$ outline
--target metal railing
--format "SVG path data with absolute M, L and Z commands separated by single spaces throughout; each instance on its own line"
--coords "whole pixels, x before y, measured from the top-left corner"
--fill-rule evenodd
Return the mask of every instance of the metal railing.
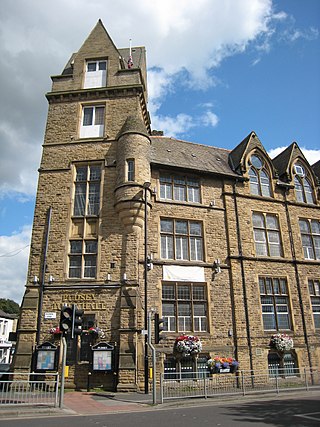
M 37 405 L 54 406 L 54 407 L 58 406 L 59 381 L 59 377 L 58 373 L 34 374 L 36 373 L 24 373 L 0 372 L 0 407 L 3 405 L 20 405 L 33 406 Z
M 276 374 L 270 375 L 270 371 L 261 371 L 257 374 L 247 371 L 240 371 L 235 374 L 210 374 L 206 376 L 199 376 L 199 373 L 193 372 L 186 375 L 179 373 L 174 374 L 172 372 L 169 379 L 163 373 L 160 378 L 160 400 L 162 404 L 165 399 L 179 399 L 195 397 L 202 397 L 206 398 L 214 396 L 233 395 L 237 395 L 241 396 L 258 393 L 268 393 L 272 392 L 277 393 L 293 390 L 308 390 L 312 388 L 320 388 L 320 368 L 314 368 L 312 369 L 303 368 L 290 370 L 290 374 L 286 375 L 280 371 Z

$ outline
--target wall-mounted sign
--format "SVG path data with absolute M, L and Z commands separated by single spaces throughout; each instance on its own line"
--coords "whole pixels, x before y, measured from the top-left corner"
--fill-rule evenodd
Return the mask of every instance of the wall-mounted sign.
M 56 319 L 56 312 L 45 312 L 44 314 L 44 318 L 47 319 Z

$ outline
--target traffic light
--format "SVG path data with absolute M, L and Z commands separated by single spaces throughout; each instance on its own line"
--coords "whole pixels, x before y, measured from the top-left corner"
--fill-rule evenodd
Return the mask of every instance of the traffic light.
M 73 339 L 75 335 L 76 336 L 81 335 L 82 331 L 82 323 L 83 319 L 82 318 L 84 311 L 83 309 L 78 309 L 76 305 L 73 305 L 72 308 L 73 313 L 72 318 L 72 331 L 71 336 Z
M 154 321 L 155 339 L 155 344 L 158 344 L 163 337 L 161 334 L 163 330 L 162 323 L 163 325 L 164 320 L 161 318 L 160 318 L 158 313 L 155 313 L 154 317 Z
M 73 318 L 73 308 L 68 306 L 63 306 L 61 310 L 60 319 L 60 330 L 63 335 L 65 335 L 72 330 Z

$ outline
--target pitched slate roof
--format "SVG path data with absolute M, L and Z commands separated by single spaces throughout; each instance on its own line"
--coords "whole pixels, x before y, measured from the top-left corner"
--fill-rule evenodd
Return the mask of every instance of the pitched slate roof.
M 254 149 L 260 150 L 264 155 L 266 157 L 270 159 L 268 154 L 265 149 L 260 140 L 254 131 L 251 131 L 249 135 L 232 150 L 229 157 L 230 164 L 234 171 L 242 174 L 245 170 L 245 157 L 248 152 Z M 276 172 L 273 167 L 273 174 L 275 175 Z M 270 166 L 273 166 L 272 161 Z
M 228 158 L 230 151 L 226 149 L 192 143 L 172 138 L 160 136 L 151 136 L 151 163 L 156 165 L 181 168 L 204 172 L 224 175 L 239 178 L 239 175 L 232 170 L 229 164 Z
M 11 314 L 7 313 L 0 309 L 0 318 L 12 319 L 16 319 L 18 318 L 18 314 Z
M 294 149 L 294 144 L 296 143 L 293 143 L 289 146 L 277 156 L 272 160 L 273 163 L 278 172 L 280 177 L 284 176 L 284 175 L 288 174 L 288 168 L 290 164 Z
M 306 164 L 309 164 L 296 142 L 294 142 L 289 146 L 282 152 L 272 160 L 273 163 L 276 169 L 278 170 L 279 176 L 284 178 L 289 181 L 291 178 L 290 166 L 293 160 L 299 157 L 303 159 Z
M 230 153 L 230 158 L 231 164 L 234 170 L 237 170 L 241 163 L 243 156 L 247 149 L 250 140 L 253 133 L 251 132 L 248 136 L 233 149 Z

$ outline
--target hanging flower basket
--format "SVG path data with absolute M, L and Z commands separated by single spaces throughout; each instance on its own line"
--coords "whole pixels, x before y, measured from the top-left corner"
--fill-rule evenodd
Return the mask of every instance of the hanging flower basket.
M 270 344 L 269 342 L 270 347 L 282 352 L 291 350 L 293 347 L 293 339 L 289 336 L 287 334 L 283 334 L 277 333 L 279 334 L 275 334 L 271 337 Z
M 178 337 L 177 337 L 174 344 L 174 353 L 178 354 L 184 357 L 186 356 L 195 355 L 201 352 L 202 348 L 202 345 L 200 339 L 196 336 L 186 335 L 182 335 Z
M 210 369 L 212 373 L 229 372 L 236 372 L 239 366 L 239 362 L 231 357 L 225 358 L 227 357 L 222 357 L 218 356 L 212 359 L 207 360 L 207 365 Z
M 58 327 L 54 327 L 50 329 L 49 332 L 51 334 L 55 336 L 60 336 L 61 332 L 60 328 Z

